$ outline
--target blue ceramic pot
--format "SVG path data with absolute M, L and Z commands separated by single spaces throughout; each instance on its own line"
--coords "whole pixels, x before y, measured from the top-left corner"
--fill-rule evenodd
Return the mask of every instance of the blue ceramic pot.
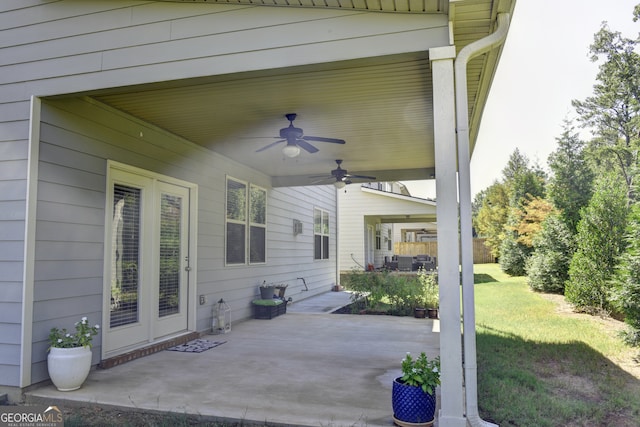
M 412 423 L 428 423 L 434 419 L 436 404 L 435 390 L 432 390 L 432 394 L 425 393 L 420 386 L 410 386 L 402 383 L 400 377 L 393 380 L 392 395 L 392 405 L 395 418 L 401 421 Z

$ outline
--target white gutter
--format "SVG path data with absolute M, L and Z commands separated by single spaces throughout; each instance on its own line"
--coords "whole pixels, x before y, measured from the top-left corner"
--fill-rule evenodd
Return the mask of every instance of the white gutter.
M 459 186 L 460 208 L 460 228 L 463 307 L 464 370 L 467 423 L 473 426 L 497 426 L 481 419 L 478 412 L 477 393 L 477 376 L 474 285 L 473 270 L 472 228 L 470 178 L 470 155 L 467 80 L 467 65 L 470 59 L 499 45 L 505 40 L 509 25 L 509 13 L 500 13 L 497 17 L 497 28 L 495 32 L 463 48 L 458 55 L 455 61 L 456 120 L 458 143 Z

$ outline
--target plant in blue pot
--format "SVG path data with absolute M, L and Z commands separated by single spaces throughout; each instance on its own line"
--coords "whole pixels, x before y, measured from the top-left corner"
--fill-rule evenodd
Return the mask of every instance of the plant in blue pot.
M 434 423 L 436 404 L 436 388 L 440 383 L 440 358 L 429 359 L 423 351 L 418 358 L 413 358 L 409 352 L 402 361 L 402 376 L 397 378 L 393 381 L 392 394 L 392 405 L 394 413 L 393 417 L 396 424 L 402 427 L 413 426 L 430 426 Z

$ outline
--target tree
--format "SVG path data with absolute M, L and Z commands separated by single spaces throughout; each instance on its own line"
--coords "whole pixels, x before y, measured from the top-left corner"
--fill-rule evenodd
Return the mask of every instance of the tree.
M 624 249 L 624 236 L 627 214 L 626 186 L 619 176 L 612 174 L 607 174 L 596 180 L 596 185 L 593 197 L 587 207 L 583 209 L 576 239 L 577 249 L 571 261 L 569 269 L 569 279 L 565 288 L 565 295 L 568 301 L 581 310 L 589 312 L 600 312 L 612 310 L 610 288 L 616 265 L 617 259 Z
M 553 212 L 553 205 L 546 200 L 538 197 L 526 197 L 527 200 L 518 215 L 520 218 L 520 222 L 515 229 L 518 236 L 517 242 L 529 247 L 533 247 L 533 241 L 542 228 L 542 222 Z
M 500 244 L 505 234 L 504 226 L 507 220 L 509 207 L 507 187 L 503 184 L 496 181 L 491 186 L 484 190 L 485 194 L 482 203 L 474 220 L 474 224 L 479 236 L 487 238 L 486 244 L 494 257 L 498 257 L 500 252 Z
M 603 170 L 614 167 L 625 180 L 627 196 L 630 201 L 635 198 L 633 193 L 634 179 L 637 174 L 640 124 L 640 56 L 635 52 L 637 41 L 622 37 L 621 33 L 611 31 L 605 23 L 595 35 L 593 44 L 589 47 L 593 62 L 605 57 L 597 75 L 597 82 L 594 86 L 594 95 L 583 101 L 574 100 L 572 103 L 579 115 L 579 120 L 585 127 L 589 127 L 594 131 L 595 137 L 591 143 L 590 149 L 594 154 L 594 158 Z M 635 8 L 635 17 L 637 20 L 639 8 Z
M 510 157 L 506 167 L 502 170 L 503 180 L 508 189 L 510 206 L 514 208 L 520 208 L 526 201 L 528 197 L 545 197 L 545 187 L 546 175 L 538 165 L 531 166 L 529 159 L 516 148 Z
M 569 278 L 569 265 L 574 251 L 572 234 L 558 212 L 553 212 L 542 223 L 540 232 L 536 234 L 533 240 L 534 252 L 528 260 L 526 265 L 527 279 L 529 286 L 536 291 L 564 294 L 565 283 Z
M 628 342 L 635 345 L 640 344 L 640 204 L 636 203 L 632 207 L 629 215 L 627 232 L 626 236 L 627 246 L 624 252 L 620 258 L 620 265 L 617 276 L 616 284 L 617 286 L 613 295 L 612 301 L 615 307 L 625 315 L 625 322 L 629 325 L 630 329 L 626 337 Z
M 523 276 L 526 272 L 525 266 L 528 259 L 532 252 L 532 248 L 517 242 L 517 238 L 514 232 L 507 234 L 500 244 L 500 253 L 499 264 L 502 271 L 512 276 Z
M 543 198 L 545 194 L 545 173 L 537 166 L 530 167 L 528 158 L 517 149 L 511 155 L 507 165 L 503 170 L 504 183 L 507 187 L 509 199 L 509 206 L 504 236 L 500 244 L 499 262 L 502 270 L 511 275 L 525 275 L 525 263 L 532 251 L 531 242 L 522 241 L 518 229 L 519 225 L 524 222 L 525 208 L 528 202 L 537 198 Z
M 572 234 L 577 233 L 577 225 L 580 219 L 580 210 L 589 203 L 592 193 L 592 185 L 594 177 L 593 171 L 589 163 L 584 149 L 585 143 L 579 139 L 578 134 L 574 132 L 572 124 L 565 120 L 563 134 L 556 139 L 558 147 L 548 158 L 548 165 L 552 172 L 548 190 L 548 198 L 560 212 L 561 218 L 565 223 Z

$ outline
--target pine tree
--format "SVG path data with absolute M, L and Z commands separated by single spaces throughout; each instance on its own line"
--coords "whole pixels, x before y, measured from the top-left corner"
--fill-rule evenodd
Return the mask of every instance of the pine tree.
M 562 217 L 556 212 L 551 214 L 543 221 L 541 230 L 533 239 L 534 252 L 527 262 L 526 266 L 528 283 L 531 289 L 537 291 L 564 294 L 565 283 L 569 278 L 568 270 L 574 250 L 573 237 Z
M 565 294 L 568 301 L 581 310 L 589 312 L 607 312 L 612 309 L 611 298 L 611 280 L 614 275 L 617 259 L 624 249 L 624 236 L 628 209 L 626 195 L 626 187 L 617 175 L 609 174 L 597 179 L 594 194 L 589 204 L 582 212 L 581 219 L 578 225 L 578 232 L 576 237 L 577 249 L 570 263 L 569 274 L 570 278 L 566 285 Z
M 580 210 L 589 203 L 592 193 L 592 186 L 594 175 L 592 168 L 588 161 L 584 148 L 585 144 L 579 138 L 570 122 L 565 121 L 562 135 L 556 139 L 558 147 L 548 158 L 548 165 L 552 172 L 552 176 L 550 180 L 548 194 L 549 199 L 560 212 L 561 217 L 572 234 L 576 233 L 578 223 L 580 219 Z

